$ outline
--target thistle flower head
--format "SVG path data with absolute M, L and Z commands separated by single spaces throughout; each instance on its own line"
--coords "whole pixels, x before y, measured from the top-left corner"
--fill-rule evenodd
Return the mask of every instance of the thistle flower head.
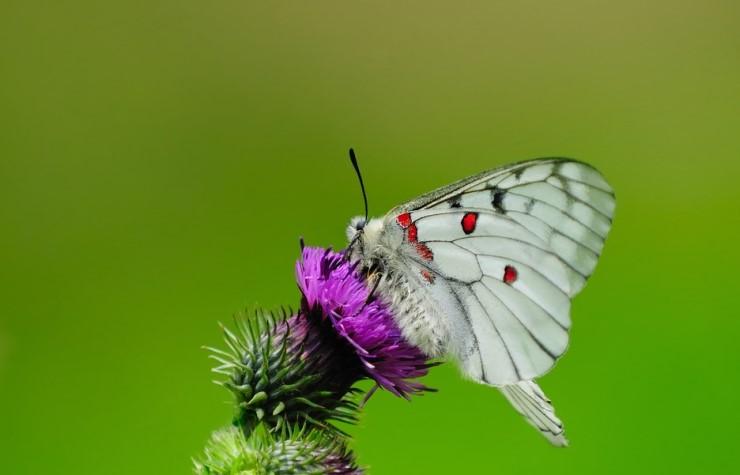
M 428 388 L 413 379 L 426 375 L 429 365 L 424 354 L 405 340 L 388 306 L 381 299 L 371 298 L 366 277 L 342 254 L 326 249 L 305 247 L 296 266 L 297 281 L 302 293 L 302 310 L 310 320 L 329 321 L 334 331 L 360 362 L 363 374 L 372 379 L 381 387 L 396 395 L 408 398 L 410 394 L 417 393 Z

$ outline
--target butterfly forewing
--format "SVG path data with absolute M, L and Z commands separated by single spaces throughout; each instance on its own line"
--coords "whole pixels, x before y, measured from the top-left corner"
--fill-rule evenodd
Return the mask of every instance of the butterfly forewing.
M 415 210 L 427 210 L 480 208 L 494 211 L 499 217 L 506 217 L 520 224 L 528 231 L 542 240 L 573 274 L 570 278 L 573 284 L 568 293 L 571 297 L 580 291 L 596 265 L 610 227 L 615 204 L 613 192 L 599 172 L 589 165 L 569 159 L 555 158 L 528 161 L 489 171 L 463 180 L 425 195 L 397 208 L 392 213 Z

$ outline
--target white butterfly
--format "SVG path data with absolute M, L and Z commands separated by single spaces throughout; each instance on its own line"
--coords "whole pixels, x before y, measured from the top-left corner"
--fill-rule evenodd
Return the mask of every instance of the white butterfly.
M 353 218 L 347 230 L 352 260 L 358 260 L 377 286 L 376 293 L 388 302 L 406 339 L 432 357 L 452 354 L 464 374 L 478 382 L 497 387 L 520 413 L 555 445 L 567 445 L 562 426 L 550 402 L 533 379 L 547 373 L 568 348 L 570 299 L 583 288 L 595 267 L 610 228 L 615 206 L 614 193 L 598 171 L 586 164 L 565 158 L 548 158 L 517 163 L 469 177 L 398 206 L 380 219 Z

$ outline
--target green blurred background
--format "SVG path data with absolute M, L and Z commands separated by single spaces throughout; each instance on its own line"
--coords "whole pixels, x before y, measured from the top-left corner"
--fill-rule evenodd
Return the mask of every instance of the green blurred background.
M 618 193 L 617 216 L 597 273 L 573 305 L 574 326 L 569 354 L 541 381 L 565 422 L 572 447 L 553 449 L 492 389 L 462 381 L 451 364 L 435 369 L 425 382 L 442 390 L 407 403 L 382 393 L 373 398 L 353 434 L 360 462 L 376 474 L 443 473 L 716 473 L 737 470 L 740 317 L 737 310 L 740 225 L 740 5 L 737 1 L 395 2 L 213 2 L 152 0 L 123 2 L 3 1 L 0 6 L 0 472 L 11 474 L 65 473 L 86 474 L 185 473 L 210 433 L 231 418 L 230 395 L 214 385 L 202 344 L 219 345 L 218 323 L 248 305 L 298 304 L 293 268 L 301 234 L 310 244 L 342 246 L 345 223 L 362 209 L 361 195 L 345 153 L 350 145 L 357 149 L 376 216 L 402 201 L 466 175 L 517 160 L 549 155 L 572 156 L 592 163 L 604 173 Z

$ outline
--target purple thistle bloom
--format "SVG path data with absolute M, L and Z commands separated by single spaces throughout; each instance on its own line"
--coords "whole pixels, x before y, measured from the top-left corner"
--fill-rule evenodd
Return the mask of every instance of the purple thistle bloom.
M 427 374 L 429 366 L 425 354 L 405 340 L 386 303 L 374 298 L 367 302 L 370 291 L 365 278 L 342 254 L 326 249 L 305 247 L 296 266 L 297 281 L 303 295 L 302 305 L 304 313 L 308 316 L 319 314 L 323 320 L 329 319 L 336 335 L 350 346 L 361 362 L 364 373 L 380 386 L 394 394 L 408 399 L 410 394 L 429 389 L 422 384 L 413 380 Z

